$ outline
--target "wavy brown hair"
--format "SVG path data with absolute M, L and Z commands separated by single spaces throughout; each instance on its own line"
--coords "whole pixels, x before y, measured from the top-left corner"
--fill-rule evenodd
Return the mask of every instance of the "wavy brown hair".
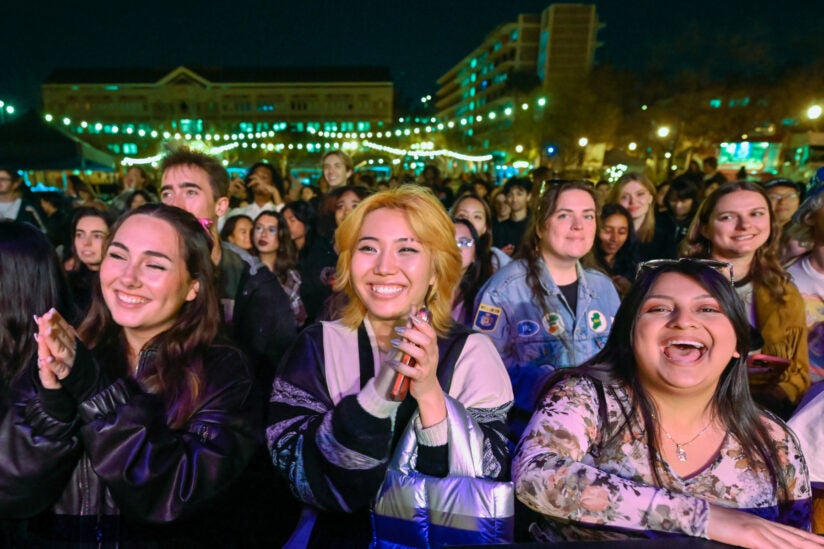
M 776 301 L 783 303 L 785 293 L 783 283 L 789 280 L 789 276 L 780 264 L 780 241 L 781 229 L 777 222 L 769 199 L 761 186 L 748 180 L 724 182 L 703 200 L 690 225 L 687 235 L 679 248 L 683 257 L 711 258 L 712 241 L 703 235 L 705 228 L 710 224 L 710 220 L 719 200 L 724 196 L 739 191 L 749 191 L 758 193 L 763 197 L 770 216 L 770 234 L 765 244 L 755 252 L 749 273 L 736 273 L 736 277 L 744 279 L 749 274 L 754 285 L 765 287 Z
M 429 189 L 415 185 L 403 185 L 397 188 L 379 192 L 368 197 L 344 219 L 335 234 L 335 243 L 339 253 L 335 291 L 346 291 L 349 301 L 342 315 L 342 322 L 351 328 L 359 326 L 366 314 L 366 308 L 356 294 L 350 271 L 352 255 L 356 248 L 365 217 L 376 210 L 387 208 L 404 212 L 413 231 L 424 247 L 430 251 L 435 273 L 435 283 L 430 292 L 427 305 L 432 314 L 432 325 L 442 337 L 454 323 L 451 317 L 451 301 L 453 290 L 460 278 L 461 256 L 455 242 L 455 232 L 454 225 L 441 204 Z
M 107 246 L 111 243 L 125 221 L 134 216 L 147 216 L 166 221 L 177 233 L 182 255 L 189 276 L 200 285 L 195 299 L 183 304 L 173 325 L 150 340 L 144 348 L 153 350 L 154 356 L 136 375 L 136 379 L 147 392 L 160 396 L 165 405 L 167 422 L 173 428 L 181 428 L 196 410 L 203 380 L 203 357 L 218 335 L 220 316 L 214 270 L 210 255 L 211 241 L 207 233 L 193 215 L 179 208 L 162 204 L 146 204 L 123 215 L 114 225 Z M 93 293 L 90 312 L 78 329 L 80 339 L 91 349 L 96 349 L 122 363 L 122 357 L 125 352 L 125 338 L 122 327 L 115 323 L 98 286 Z

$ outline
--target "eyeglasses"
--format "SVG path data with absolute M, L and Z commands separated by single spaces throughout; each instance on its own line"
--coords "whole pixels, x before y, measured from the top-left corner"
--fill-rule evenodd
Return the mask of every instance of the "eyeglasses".
M 676 266 L 680 264 L 696 264 L 712 268 L 722 273 L 725 269 L 729 271 L 730 284 L 734 286 L 734 275 L 732 263 L 709 259 L 689 258 L 681 258 L 677 259 L 657 259 L 644 262 L 639 264 L 636 273 L 636 278 L 645 270 L 653 270 L 668 266 Z
M 767 195 L 770 201 L 779 202 L 786 199 L 794 199 L 799 197 L 799 195 L 796 191 L 791 193 L 785 194 L 783 195 L 775 193 L 771 193 Z
M 456 244 L 459 249 L 466 248 L 472 248 L 474 245 L 474 240 L 470 238 L 462 238 L 460 239 L 456 239 Z

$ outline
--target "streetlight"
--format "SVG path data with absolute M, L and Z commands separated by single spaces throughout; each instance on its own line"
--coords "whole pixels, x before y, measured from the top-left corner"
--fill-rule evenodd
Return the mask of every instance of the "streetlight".
M 813 120 L 817 120 L 822 114 L 822 107 L 818 104 L 810 106 L 807 110 L 807 115 L 808 119 Z
M 588 138 L 586 137 L 581 137 L 578 141 L 578 145 L 583 148 L 584 147 L 586 147 L 588 143 Z
M 657 131 L 657 135 L 661 138 L 665 138 L 669 136 L 670 132 L 670 128 L 667 126 L 660 126 Z
M 630 151 L 636 151 L 637 147 L 637 143 L 633 142 L 631 142 L 630 144 L 629 142 L 628 149 Z

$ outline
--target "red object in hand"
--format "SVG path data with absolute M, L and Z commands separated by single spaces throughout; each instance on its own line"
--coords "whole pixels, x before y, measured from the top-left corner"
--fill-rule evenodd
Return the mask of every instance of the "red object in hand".
M 389 395 L 392 400 L 397 401 L 403 401 L 406 397 L 408 393 L 410 382 L 409 378 L 400 373 L 397 373 L 392 384 Z M 415 359 L 406 353 L 398 352 L 399 357 L 394 360 L 409 366 L 415 366 Z M 431 323 L 431 314 L 429 310 L 423 307 L 416 313 L 415 317 L 428 323 Z

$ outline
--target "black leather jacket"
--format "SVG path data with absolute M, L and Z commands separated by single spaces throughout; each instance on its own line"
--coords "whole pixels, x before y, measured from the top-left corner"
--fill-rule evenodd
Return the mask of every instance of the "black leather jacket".
M 51 506 L 51 510 L 32 521 L 37 541 L 93 543 L 107 545 L 128 541 L 149 542 L 168 537 L 161 528 L 148 526 L 182 520 L 184 525 L 193 516 L 213 509 L 220 496 L 244 470 L 261 437 L 259 407 L 251 396 L 252 377 L 243 355 L 233 347 L 216 345 L 206 351 L 203 362 L 203 380 L 196 410 L 181 429 L 171 429 L 166 422 L 164 405 L 157 396 L 144 392 L 135 380 L 129 377 L 109 378 L 89 352 L 79 351 L 75 366 L 86 360 L 95 381 L 77 400 L 76 414 L 65 422 L 55 418 L 37 378 L 36 362 L 12 389 L 10 409 L 0 426 L 0 518 L 30 517 Z M 152 359 L 152 351 L 142 353 L 139 368 Z

